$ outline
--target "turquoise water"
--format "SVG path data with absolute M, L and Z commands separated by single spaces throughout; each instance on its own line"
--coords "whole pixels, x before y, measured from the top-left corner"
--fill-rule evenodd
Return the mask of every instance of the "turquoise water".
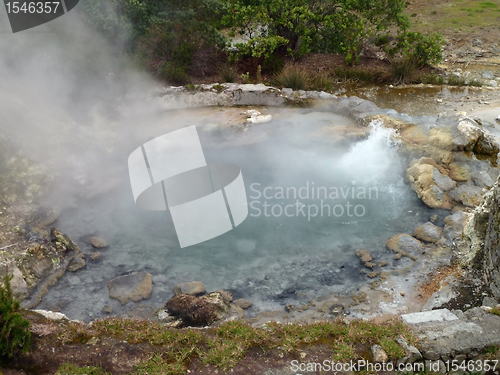
M 98 261 L 87 260 L 87 266 L 74 273 L 68 273 L 49 291 L 38 308 L 52 308 L 56 305 L 71 318 L 86 320 L 104 315 L 101 308 L 106 304 L 111 304 L 116 315 L 124 314 L 140 303 L 160 307 L 173 295 L 172 288 L 177 283 L 195 280 L 202 281 L 208 290 L 229 289 L 235 296 L 249 299 L 255 304 L 247 313 L 251 315 L 263 309 L 282 309 L 285 304 L 296 302 L 298 298 L 313 298 L 326 293 L 351 293 L 368 281 L 365 269 L 354 254 L 356 249 L 370 250 L 375 259 L 389 261 L 388 268 L 402 267 L 403 263 L 393 264 L 392 255 L 385 247 L 386 240 L 393 234 L 412 231 L 429 218 L 430 214 L 403 180 L 404 163 L 397 153 L 398 145 L 392 141 L 390 131 L 373 125 L 367 138 L 356 142 L 340 141 L 328 133 L 332 128 L 353 125 L 350 119 L 334 114 L 300 109 L 275 109 L 273 122 L 245 128 L 226 127 L 220 126 L 220 109 L 211 114 L 208 110 L 191 111 L 180 125 L 196 124 L 208 162 L 229 162 L 241 167 L 249 204 L 249 215 L 243 223 L 228 233 L 208 241 L 181 250 L 169 212 L 145 211 L 135 207 L 126 168 L 127 153 L 148 139 L 168 132 L 164 123 L 173 119 L 166 115 L 141 123 L 141 129 L 133 129 L 134 136 L 127 137 L 122 152 L 109 153 L 100 165 L 99 174 L 113 176 L 119 181 L 110 191 L 81 198 L 74 198 L 72 205 L 64 210 L 56 226 L 78 242 L 85 253 L 94 251 L 87 241 L 91 235 L 103 237 L 110 245 Z M 153 275 L 153 291 L 151 299 L 121 306 L 118 301 L 109 298 L 107 284 L 110 279 L 132 271 L 147 271 Z

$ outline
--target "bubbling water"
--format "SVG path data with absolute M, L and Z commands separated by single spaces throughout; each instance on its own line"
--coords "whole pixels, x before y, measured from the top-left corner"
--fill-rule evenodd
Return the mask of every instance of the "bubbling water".
M 241 167 L 249 205 L 249 217 L 240 225 L 220 237 L 180 250 L 170 213 L 143 211 L 134 205 L 126 171 L 121 172 L 121 184 L 113 191 L 75 204 L 74 208 L 63 212 L 58 227 L 77 241 L 86 253 L 93 251 L 88 242 L 90 235 L 102 236 L 110 245 L 99 261 L 89 261 L 84 269 L 64 275 L 44 298 L 39 308 L 50 308 L 57 304 L 69 317 L 86 320 L 104 315 L 102 309 L 105 304 L 113 305 L 114 314 L 124 314 L 136 305 L 131 302 L 123 306 L 109 298 L 107 284 L 110 279 L 134 271 L 147 271 L 153 275 L 154 286 L 150 300 L 141 302 L 160 307 L 173 295 L 172 288 L 177 283 L 195 280 L 203 282 L 208 290 L 229 289 L 236 298 L 248 298 L 255 303 L 248 313 L 252 315 L 263 309 L 282 309 L 284 305 L 328 293 L 352 293 L 367 281 L 366 272 L 355 255 L 355 249 L 368 249 L 376 259 L 391 261 L 392 257 L 385 248 L 385 241 L 392 235 L 418 226 L 425 210 L 402 178 L 403 163 L 397 153 L 398 144 L 391 139 L 392 132 L 373 122 L 367 138 L 350 145 L 328 137 L 324 131 L 337 126 L 355 126 L 350 119 L 332 113 L 295 109 L 270 109 L 276 119 L 270 123 L 253 126 L 242 132 L 212 125 L 219 109 L 190 111 L 185 123 L 197 124 L 207 162 L 231 162 Z M 150 135 L 164 132 L 164 118 L 143 125 L 144 133 Z M 124 155 L 114 155 L 102 168 L 116 168 Z M 397 266 L 390 261 L 389 268 Z

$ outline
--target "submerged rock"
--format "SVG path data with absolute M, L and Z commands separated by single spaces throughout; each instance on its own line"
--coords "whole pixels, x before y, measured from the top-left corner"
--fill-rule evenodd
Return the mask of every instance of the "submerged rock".
M 101 238 L 97 237 L 92 237 L 90 238 L 90 242 L 94 248 L 105 248 L 109 246 L 105 240 Z
M 175 295 L 179 295 L 184 294 L 194 296 L 199 296 L 205 294 L 206 292 L 205 286 L 200 282 L 198 281 L 193 281 L 191 282 L 187 282 L 178 284 L 173 287 L 173 291 Z
M 433 243 L 437 242 L 440 238 L 442 234 L 442 228 L 439 227 L 430 222 L 428 222 L 415 229 L 413 236 L 421 241 Z
M 181 319 L 184 326 L 206 326 L 218 321 L 225 319 L 228 315 L 230 308 L 229 304 L 220 293 L 214 293 L 216 292 L 200 297 L 184 294 L 174 296 L 165 304 L 165 308 L 170 316 Z
M 234 304 L 242 309 L 246 309 L 250 308 L 253 304 L 252 302 L 244 299 L 239 299 L 234 301 Z
M 131 300 L 136 302 L 140 300 L 149 298 L 152 292 L 152 275 L 146 272 L 135 272 L 124 276 L 120 276 L 111 280 L 108 284 L 110 298 L 118 299 L 122 305 Z

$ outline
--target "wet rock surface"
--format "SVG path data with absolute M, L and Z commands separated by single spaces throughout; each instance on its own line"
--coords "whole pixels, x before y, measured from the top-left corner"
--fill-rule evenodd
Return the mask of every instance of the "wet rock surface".
M 108 284 L 109 294 L 110 297 L 119 300 L 121 304 L 125 304 L 130 300 L 136 302 L 140 300 L 149 298 L 152 291 L 152 275 L 146 272 L 135 272 L 124 276 L 120 276 L 111 280 Z
M 421 241 L 434 243 L 438 241 L 441 237 L 442 233 L 442 228 L 439 227 L 430 222 L 428 222 L 415 229 L 413 236 Z
M 179 284 L 173 287 L 173 292 L 177 295 L 183 294 L 195 296 L 200 296 L 206 293 L 206 291 L 205 287 L 201 282 L 197 281 L 193 281 L 191 282 L 187 282 Z

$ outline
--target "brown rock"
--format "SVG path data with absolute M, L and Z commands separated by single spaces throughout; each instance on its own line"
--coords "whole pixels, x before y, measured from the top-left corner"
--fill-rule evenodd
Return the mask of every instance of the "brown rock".
M 373 259 L 372 258 L 369 251 L 367 250 L 356 250 L 356 254 L 360 259 L 363 263 L 369 262 Z
M 220 293 L 211 293 L 207 295 L 200 297 L 184 294 L 177 295 L 173 297 L 166 303 L 165 308 L 168 313 L 174 317 L 181 318 L 184 326 L 205 326 L 224 319 L 230 309 L 229 303 L 224 299 Z
M 465 164 L 461 163 L 451 163 L 449 166 L 449 177 L 456 181 L 467 181 L 471 179 L 471 174 L 469 166 Z

